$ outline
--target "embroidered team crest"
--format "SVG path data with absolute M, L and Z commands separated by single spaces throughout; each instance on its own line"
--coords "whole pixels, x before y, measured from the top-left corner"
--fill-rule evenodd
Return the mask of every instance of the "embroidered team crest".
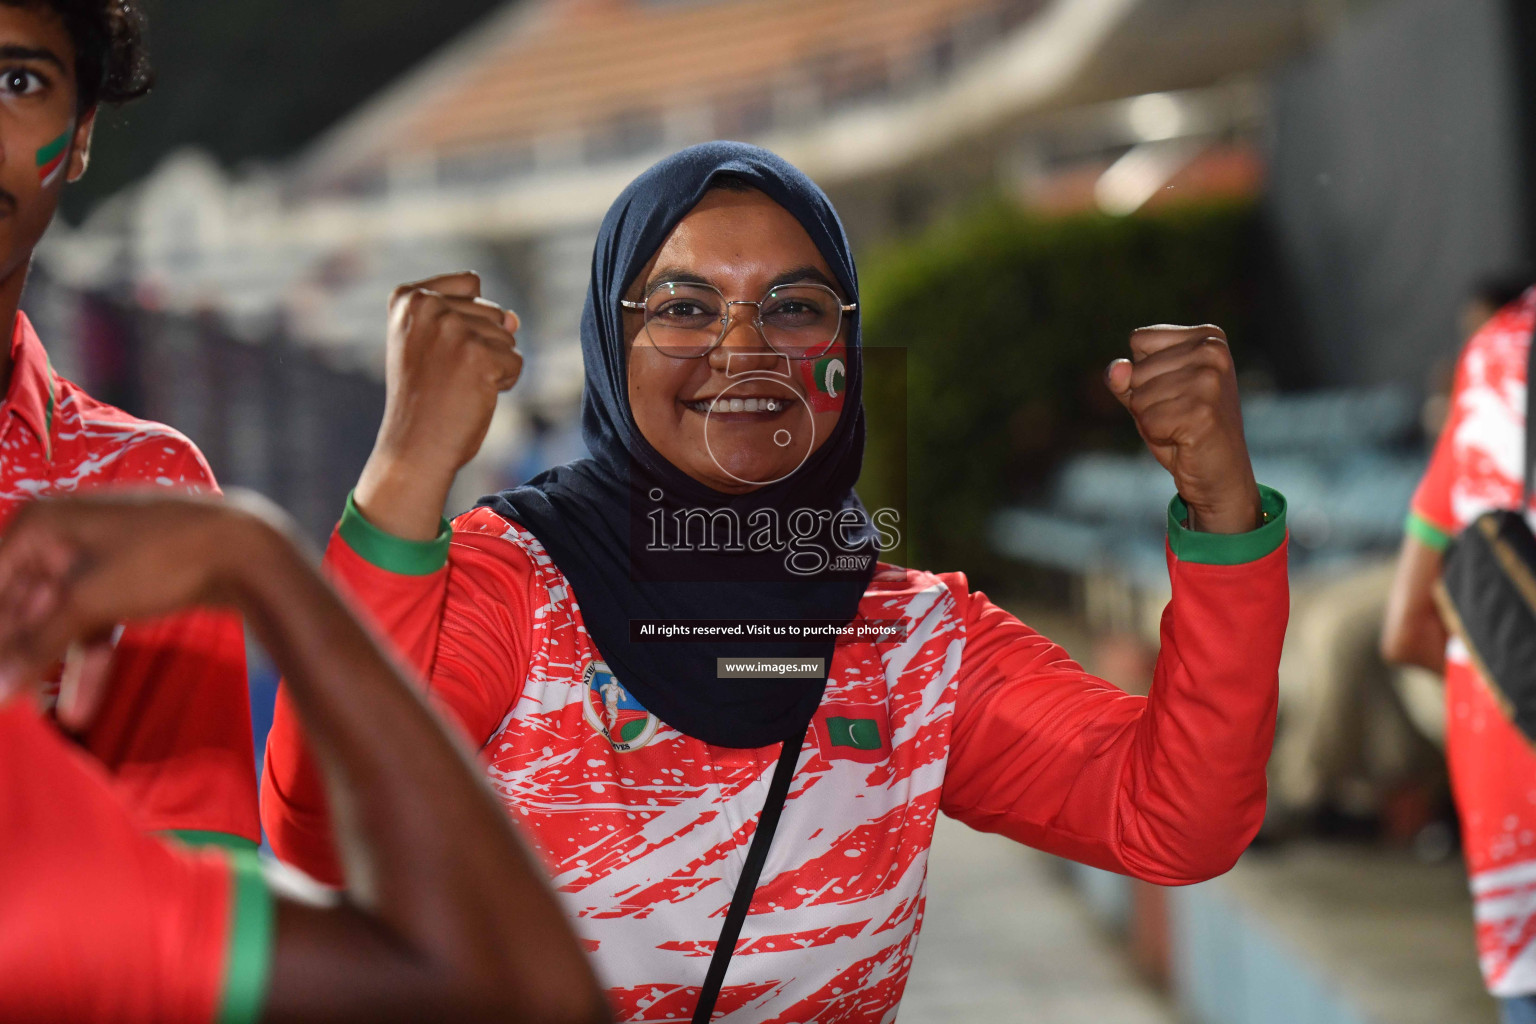
M 584 711 L 587 722 L 619 752 L 631 751 L 646 745 L 653 739 L 660 725 L 659 720 L 652 714 L 620 684 L 603 661 L 588 662 L 583 677 L 585 693 Z

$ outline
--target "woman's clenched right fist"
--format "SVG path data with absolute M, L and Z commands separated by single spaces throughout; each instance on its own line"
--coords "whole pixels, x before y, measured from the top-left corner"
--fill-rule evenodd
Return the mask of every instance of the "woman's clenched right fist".
M 369 520 L 392 534 L 424 540 L 435 535 L 447 492 L 457 471 L 476 454 L 489 429 L 499 394 L 516 385 L 524 363 L 516 345 L 517 315 L 481 297 L 479 276 L 466 271 L 398 287 L 391 296 L 386 369 L 386 407 L 376 443 L 355 495 L 356 504 Z

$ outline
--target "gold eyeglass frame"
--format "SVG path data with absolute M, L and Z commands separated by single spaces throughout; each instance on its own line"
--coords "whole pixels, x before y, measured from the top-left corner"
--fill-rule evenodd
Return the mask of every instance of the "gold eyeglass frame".
M 676 355 L 661 346 L 656 346 L 662 353 L 672 358 L 691 359 L 706 357 L 720 346 L 730 330 L 732 305 L 751 305 L 756 307 L 756 314 L 751 322 L 762 340 L 773 352 L 788 359 L 801 360 L 818 358 L 839 339 L 846 314 L 857 312 L 858 302 L 843 304 L 835 292 L 828 286 L 815 282 L 776 285 L 761 300 L 726 300 L 720 289 L 711 284 L 693 281 L 662 281 L 648 291 L 644 300 L 638 301 L 621 299 L 619 304 L 625 309 L 643 314 L 647 312 L 649 298 L 662 289 L 671 286 L 686 285 L 692 287 L 706 287 L 716 292 L 724 304 L 723 314 L 719 320 L 721 327 L 718 335 L 709 347 L 697 355 Z M 837 303 L 840 313 L 837 329 L 830 339 L 820 345 L 816 354 L 793 355 L 779 350 L 767 338 L 761 314 L 762 305 L 769 300 L 777 289 L 788 287 L 812 287 L 827 292 Z M 649 335 L 649 317 L 641 328 Z

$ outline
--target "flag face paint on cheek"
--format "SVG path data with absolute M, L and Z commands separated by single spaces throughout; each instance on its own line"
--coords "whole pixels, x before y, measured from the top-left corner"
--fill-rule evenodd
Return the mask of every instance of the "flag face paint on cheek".
M 74 130 L 72 125 L 53 141 L 38 149 L 35 158 L 41 184 L 45 187 L 53 185 L 62 174 L 65 166 L 69 142 Z
M 841 408 L 846 387 L 846 348 L 840 344 L 820 358 L 800 360 L 798 364 L 802 380 L 805 384 L 807 397 L 813 411 L 818 412 L 834 411 Z

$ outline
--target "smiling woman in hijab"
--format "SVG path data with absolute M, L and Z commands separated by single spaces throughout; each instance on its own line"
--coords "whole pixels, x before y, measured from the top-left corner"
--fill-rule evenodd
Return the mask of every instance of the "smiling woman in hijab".
M 1172 589 L 1151 696 L 1130 696 L 1085 672 L 1062 650 L 968 587 L 965 577 L 879 564 L 880 531 L 854 495 L 864 443 L 857 274 L 837 214 L 817 186 L 775 155 L 743 144 L 713 143 L 684 150 L 643 173 L 611 206 L 599 233 L 581 330 L 586 376 L 582 427 L 591 456 L 488 499 L 450 524 L 439 518 L 453 475 L 480 447 L 499 393 L 517 381 L 516 318 L 481 298 L 474 275 L 452 275 L 397 290 L 392 302 L 387 409 L 376 447 L 325 555 L 330 573 L 419 671 L 432 698 L 479 753 L 490 781 L 550 872 L 622 1020 L 867 1022 L 894 1020 L 922 919 L 927 854 L 938 812 L 1078 861 L 1163 884 L 1193 883 L 1228 870 L 1260 826 L 1288 601 L 1283 498 L 1255 483 L 1243 438 L 1231 357 L 1219 328 L 1142 328 L 1105 378 L 1175 482 L 1167 547 Z M 276 853 L 324 880 L 340 880 L 324 802 L 285 699 L 280 699 L 263 778 L 263 820 Z M 724 660 L 794 658 L 806 676 L 734 674 Z M 746 626 L 865 625 L 871 630 L 843 636 L 747 633 Z

